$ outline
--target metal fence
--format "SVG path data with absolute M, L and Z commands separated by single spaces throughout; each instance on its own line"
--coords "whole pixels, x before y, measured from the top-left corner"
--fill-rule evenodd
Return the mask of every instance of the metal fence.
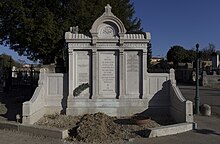
M 27 100 L 30 99 L 34 91 L 38 84 L 39 74 L 39 70 L 34 69 L 33 67 L 20 69 L 18 70 L 13 70 L 9 67 L 4 67 L 3 69 L 3 73 L 1 77 L 1 83 L 3 91 L 3 92 L 8 93 L 13 93 L 13 95 L 20 97 L 23 99 Z

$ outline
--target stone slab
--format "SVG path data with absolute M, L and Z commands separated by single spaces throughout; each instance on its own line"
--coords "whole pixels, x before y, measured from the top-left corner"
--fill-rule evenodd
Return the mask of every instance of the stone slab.
M 149 138 L 156 137 L 171 135 L 185 132 L 192 130 L 197 129 L 197 124 L 195 123 L 178 123 L 180 124 L 175 124 L 166 126 L 162 126 L 157 128 L 152 128 L 148 129 L 150 130 Z
M 117 60 L 116 59 L 115 52 L 113 51 L 110 51 L 106 52 L 100 52 L 99 55 L 99 94 L 103 96 L 104 97 L 110 95 L 112 95 L 114 98 L 116 95 L 116 89 L 117 85 L 116 78 L 116 64 Z
M 55 128 L 47 128 L 39 126 L 24 124 L 8 122 L 0 122 L 0 129 L 6 129 L 10 130 L 23 132 L 35 135 L 41 136 L 45 136 L 55 138 L 64 139 L 68 137 L 69 136 L 68 134 L 68 130 L 62 130 Z

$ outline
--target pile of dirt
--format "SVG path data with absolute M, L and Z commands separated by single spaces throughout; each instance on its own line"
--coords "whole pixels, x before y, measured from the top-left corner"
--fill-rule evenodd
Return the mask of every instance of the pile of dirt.
M 81 116 L 77 116 L 65 115 L 61 115 L 57 113 L 53 114 L 44 115 L 37 123 L 36 121 L 35 125 L 37 125 L 49 127 L 55 127 L 61 129 L 70 129 L 76 126 L 76 124 L 79 120 Z
M 146 129 L 149 128 L 155 127 L 159 127 L 160 125 L 154 121 L 149 119 L 147 123 L 143 125 L 136 125 L 132 122 L 130 118 L 125 118 L 127 117 L 122 118 L 112 117 L 107 115 L 103 113 L 96 113 L 94 114 L 86 114 L 82 116 L 77 116 L 53 115 L 47 115 L 42 118 L 35 124 L 40 125 L 41 125 L 60 128 L 66 128 L 70 129 L 69 131 L 70 136 L 67 140 L 74 141 L 78 141 L 88 143 L 100 143 L 108 141 L 108 143 L 115 143 L 112 141 L 124 141 L 128 140 L 132 138 L 137 138 L 146 135 Z
M 130 137 L 134 137 L 134 134 L 130 133 L 128 130 L 124 129 L 123 128 L 123 127 L 114 122 L 116 119 L 116 117 L 111 117 L 105 114 L 101 113 L 98 113 L 94 114 L 88 114 L 83 116 L 77 124 L 77 126 L 76 127 L 72 129 L 72 131 L 71 135 L 74 140 L 75 137 L 78 141 L 89 142 L 97 143 L 102 142 L 106 140 L 112 140 L 127 139 Z

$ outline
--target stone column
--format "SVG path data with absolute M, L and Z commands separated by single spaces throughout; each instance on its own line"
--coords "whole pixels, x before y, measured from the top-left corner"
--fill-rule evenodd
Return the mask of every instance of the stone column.
M 70 97 L 73 97 L 73 88 L 74 84 L 73 86 L 74 82 L 74 65 L 73 67 L 74 61 L 73 62 L 74 59 L 73 50 L 69 49 L 68 54 L 69 52 L 69 75 L 68 73 L 69 77 L 69 94 L 68 94 L 70 99 Z
M 147 50 L 144 49 L 143 52 L 143 58 L 142 56 L 143 65 L 141 66 L 143 66 L 142 70 L 143 74 L 143 94 L 142 98 L 146 98 L 147 94 Z
M 97 78 L 98 74 L 98 62 L 97 49 L 92 49 L 92 98 L 93 98 L 97 97 L 98 93 L 98 76 Z
M 169 77 L 171 82 L 171 86 L 172 85 L 176 86 L 175 74 L 175 70 L 174 69 L 170 69 Z
M 125 93 L 125 87 L 124 83 L 125 79 L 124 80 L 125 68 L 125 64 L 124 55 L 124 51 L 125 50 L 121 49 L 119 51 L 119 98 L 122 97 L 124 97 Z

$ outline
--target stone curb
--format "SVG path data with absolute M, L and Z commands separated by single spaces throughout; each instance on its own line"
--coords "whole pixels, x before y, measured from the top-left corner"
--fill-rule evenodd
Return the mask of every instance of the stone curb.
M 197 129 L 197 123 L 179 123 L 177 124 L 170 125 L 164 126 L 163 126 L 156 128 L 150 128 L 149 130 L 150 132 L 148 137 L 150 138 L 155 137 L 165 136 L 170 135 L 186 132 L 192 130 Z
M 54 138 L 64 139 L 68 137 L 68 130 L 62 130 L 55 128 L 47 128 L 40 126 L 31 125 L 25 124 L 18 124 L 14 122 L 7 122 L 1 121 L 0 124 L 0 129 L 5 129 L 23 132 L 25 133 L 29 133 L 34 135 L 51 137 Z M 162 126 L 157 128 L 150 128 L 145 131 L 149 131 L 146 137 L 150 138 L 164 136 L 171 135 L 188 131 L 192 130 L 197 129 L 197 123 L 178 123 L 180 124 L 175 124 L 166 126 Z M 134 139 L 132 139 L 128 141 L 132 141 Z
M 40 126 L 31 125 L 25 124 L 20 124 L 20 123 L 18 124 L 14 122 L 7 122 L 1 121 L 0 124 L 0 129 L 5 129 L 17 131 L 31 134 L 41 136 L 45 136 L 55 138 L 64 139 L 68 137 L 69 136 L 68 134 L 68 130 L 62 130 L 55 128 L 47 128 Z

